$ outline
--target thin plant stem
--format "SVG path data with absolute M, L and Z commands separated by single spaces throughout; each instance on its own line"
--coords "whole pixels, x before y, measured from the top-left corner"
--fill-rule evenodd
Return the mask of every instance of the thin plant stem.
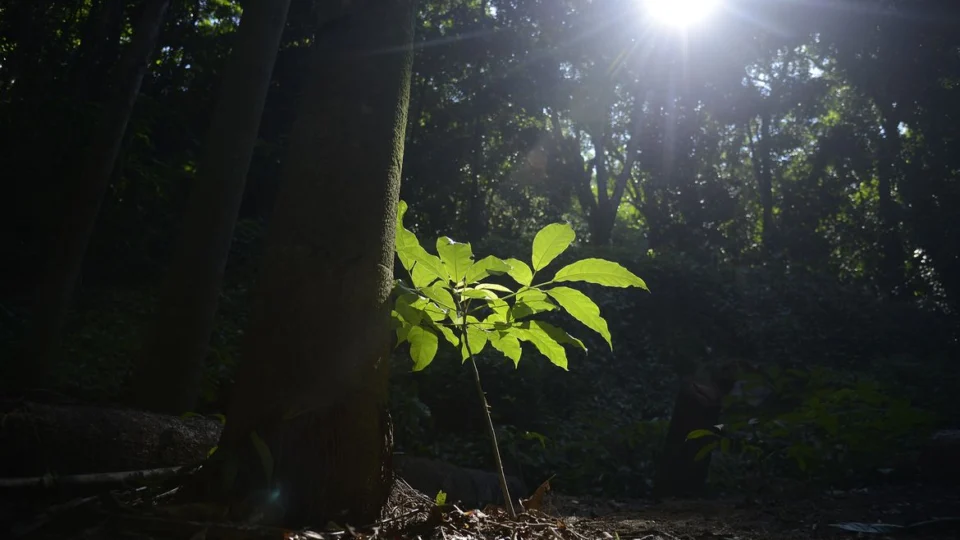
M 490 413 L 490 408 L 481 385 L 480 375 L 469 342 L 467 332 L 467 320 L 465 314 L 463 317 L 462 332 L 463 340 L 474 376 L 475 386 L 483 406 L 486 427 L 491 443 L 497 472 L 503 497 L 505 502 L 505 506 L 511 519 L 516 519 L 516 512 L 509 491 L 503 467 L 500 453 L 494 427 Z

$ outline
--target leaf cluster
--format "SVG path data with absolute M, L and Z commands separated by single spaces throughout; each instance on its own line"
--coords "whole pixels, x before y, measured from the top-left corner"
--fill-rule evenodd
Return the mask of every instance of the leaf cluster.
M 401 201 L 398 211 L 396 229 L 396 253 L 410 280 L 409 284 L 400 279 L 395 282 L 396 300 L 391 314 L 396 325 L 397 345 L 408 342 L 414 371 L 423 370 L 433 361 L 439 346 L 440 336 L 459 350 L 464 361 L 482 351 L 488 344 L 518 365 L 522 354 L 521 342 L 529 342 L 553 364 L 566 370 L 568 363 L 564 345 L 573 346 L 587 352 L 584 343 L 557 326 L 533 319 L 534 315 L 561 309 L 602 336 L 612 351 L 612 341 L 606 320 L 600 314 L 600 309 L 587 295 L 561 283 L 582 282 L 612 287 L 639 287 L 648 291 L 645 281 L 617 263 L 597 258 L 584 259 L 560 268 L 549 281 L 535 283 L 536 276 L 575 241 L 575 233 L 569 225 L 556 223 L 542 228 L 534 238 L 529 264 L 516 258 L 501 259 L 491 255 L 475 261 L 470 243 L 457 242 L 446 236 L 436 241 L 437 255 L 429 253 L 420 243 L 414 233 L 402 225 L 407 204 Z M 507 275 L 518 285 L 513 288 L 483 281 L 489 277 Z

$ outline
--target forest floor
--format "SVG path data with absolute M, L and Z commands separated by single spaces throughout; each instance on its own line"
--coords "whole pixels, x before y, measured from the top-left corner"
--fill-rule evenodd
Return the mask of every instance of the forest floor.
M 204 517 L 200 507 L 176 503 L 177 486 L 184 480 L 180 473 L 146 483 L 110 480 L 110 486 L 97 482 L 65 485 L 64 478 L 27 485 L 10 478 L 41 474 L 53 457 L 57 470 L 65 474 L 151 467 L 199 461 L 219 436 L 219 422 L 203 418 L 171 419 L 150 414 L 73 405 L 62 406 L 0 401 L 3 425 L 0 436 L 0 479 L 0 538 L 71 539 L 127 539 L 180 538 L 192 540 L 328 539 L 481 539 L 496 538 L 688 540 L 779 540 L 907 537 L 928 540 L 960 539 L 960 485 L 901 482 L 864 486 L 858 489 L 826 491 L 803 485 L 789 487 L 784 481 L 755 497 L 724 495 L 704 499 L 653 501 L 580 497 L 544 492 L 538 510 L 525 511 L 512 521 L 501 508 L 489 507 L 481 511 L 462 510 L 452 505 L 438 507 L 431 498 L 399 481 L 381 523 L 367 528 L 292 531 L 253 523 L 237 525 Z
M 831 538 L 857 538 L 866 532 L 857 533 L 835 526 L 845 524 L 850 528 L 857 528 L 857 524 L 919 525 L 915 527 L 867 533 L 876 538 L 905 535 L 915 538 L 932 539 L 960 539 L 960 488 L 913 485 L 868 488 L 803 497 L 749 500 L 744 498 L 719 498 L 708 500 L 678 500 L 655 503 L 647 501 L 618 502 L 598 500 L 594 502 L 577 501 L 587 508 L 580 512 L 561 506 L 560 513 L 564 515 L 579 514 L 585 517 L 565 517 L 564 522 L 585 534 L 600 535 L 605 532 L 626 539 L 696 539 L 789 540 Z
M 90 495 L 55 504 L 14 505 L 21 511 L 9 512 L 11 499 L 2 497 L 7 510 L 0 520 L 0 530 L 10 531 L 4 538 L 40 538 L 54 540 L 73 538 L 102 539 L 129 539 L 180 538 L 192 540 L 267 540 L 373 538 L 396 539 L 490 539 L 494 538 L 688 540 L 779 540 L 905 537 L 934 540 L 960 539 L 960 491 L 956 487 L 911 485 L 870 488 L 789 499 L 754 500 L 723 498 L 655 502 L 639 500 L 623 501 L 555 495 L 546 498 L 543 511 L 526 511 L 511 521 L 500 508 L 464 511 L 450 505 L 438 508 L 429 498 L 406 487 L 398 497 L 395 493 L 383 522 L 374 527 L 293 531 L 262 525 L 204 521 L 175 506 L 165 506 L 163 499 L 169 494 L 143 488 Z

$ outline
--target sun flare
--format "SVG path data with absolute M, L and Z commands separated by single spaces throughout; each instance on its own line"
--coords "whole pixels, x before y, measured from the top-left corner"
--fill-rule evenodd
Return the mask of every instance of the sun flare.
M 702 21 L 715 11 L 720 4 L 720 0 L 644 0 L 647 11 L 654 20 L 660 24 L 678 28 L 686 28 Z

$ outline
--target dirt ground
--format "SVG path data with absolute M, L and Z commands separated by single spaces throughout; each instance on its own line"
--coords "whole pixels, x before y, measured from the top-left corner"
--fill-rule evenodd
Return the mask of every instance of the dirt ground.
M 712 538 L 781 540 L 835 538 L 855 538 L 864 534 L 847 531 L 830 525 L 847 523 L 906 525 L 941 518 L 953 518 L 889 534 L 870 535 L 876 538 L 905 535 L 912 538 L 935 539 L 960 539 L 960 487 L 908 485 L 871 488 L 779 500 L 751 501 L 742 498 L 705 500 L 667 501 L 657 504 L 641 501 L 619 502 L 558 497 L 557 507 L 567 524 L 585 534 L 614 534 L 623 539 L 655 539 L 659 538 L 704 539 Z
M 371 527 L 292 531 L 268 526 L 203 521 L 180 512 L 161 512 L 163 495 L 151 496 L 136 490 L 117 492 L 60 503 L 21 506 L 19 512 L 0 512 L 0 538 L 82 539 L 128 539 L 181 538 L 190 540 L 329 539 L 357 538 L 422 539 L 491 539 L 496 538 L 686 540 L 726 539 L 735 540 L 787 540 L 840 538 L 911 538 L 935 540 L 960 539 L 960 488 L 949 486 L 908 485 L 880 487 L 758 501 L 741 497 L 653 502 L 640 500 L 618 501 L 592 497 L 548 496 L 541 511 L 522 512 L 517 520 L 508 519 L 502 509 L 462 510 L 453 506 L 437 507 L 428 497 L 415 492 L 396 497 L 383 522 Z M 848 523 L 916 526 L 872 533 L 852 532 L 832 525 Z

